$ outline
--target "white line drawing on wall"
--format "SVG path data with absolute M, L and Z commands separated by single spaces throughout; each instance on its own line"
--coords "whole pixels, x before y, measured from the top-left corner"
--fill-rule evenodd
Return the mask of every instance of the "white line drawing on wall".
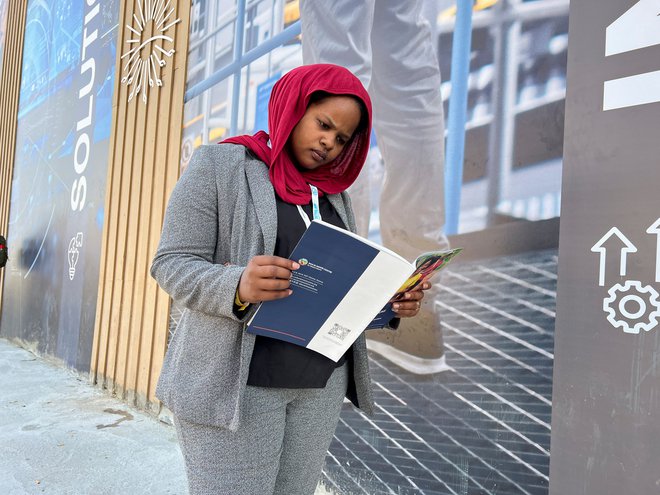
M 646 232 L 653 235 L 656 235 L 657 240 L 656 249 L 656 262 L 655 281 L 660 283 L 660 218 L 658 218 L 652 225 L 647 228 Z
M 174 47 L 166 51 L 162 45 L 166 42 L 174 44 L 174 39 L 164 34 L 168 29 L 180 22 L 180 18 L 170 19 L 176 8 L 170 6 L 171 0 L 151 0 L 137 0 L 138 11 L 133 16 L 134 26 L 127 24 L 126 28 L 137 37 L 126 39 L 126 44 L 135 46 L 122 55 L 121 59 L 128 58 L 122 70 L 124 74 L 120 82 L 129 86 L 133 85 L 128 98 L 129 102 L 141 92 L 143 103 L 147 104 L 148 89 L 155 86 L 160 87 L 164 84 L 159 76 L 161 68 L 166 65 L 165 57 L 171 58 L 175 51 Z M 141 41 L 146 29 L 153 33 L 147 40 Z
M 640 330 L 649 331 L 657 325 L 660 312 L 659 294 L 651 285 L 642 286 L 641 281 L 626 281 L 623 285 L 618 283 L 608 290 L 609 297 L 603 298 L 603 309 L 607 314 L 607 320 L 616 328 L 622 328 L 625 333 L 639 334 Z
M 622 241 L 624 245 L 621 249 L 620 260 L 620 275 L 625 277 L 627 269 L 627 254 L 637 252 L 637 247 L 616 227 L 612 227 L 591 249 L 592 252 L 598 252 L 600 255 L 599 280 L 599 286 L 604 286 L 605 282 L 606 254 L 608 249 L 603 246 L 611 237 L 615 235 Z
M 84 233 L 80 232 L 72 238 L 69 244 L 67 252 L 67 257 L 69 269 L 69 276 L 70 280 L 74 279 L 76 272 L 76 266 L 79 259 L 80 253 L 79 248 L 81 248 L 83 244 L 83 234 Z
M 608 289 L 608 294 L 603 300 L 602 307 L 607 316 L 607 320 L 613 327 L 623 329 L 624 333 L 639 334 L 641 329 L 647 332 L 657 326 L 660 315 L 660 294 L 650 285 L 644 285 L 638 280 L 628 280 L 623 283 L 617 283 Z M 627 253 L 636 253 L 638 249 L 617 227 L 613 227 L 593 245 L 591 251 L 600 254 L 599 273 L 599 286 L 604 286 L 606 269 L 607 249 L 605 245 L 611 238 L 616 237 L 621 242 L 620 253 L 619 273 L 622 277 L 626 276 L 627 268 Z M 646 229 L 646 233 L 657 235 L 655 281 L 660 281 L 660 217 Z

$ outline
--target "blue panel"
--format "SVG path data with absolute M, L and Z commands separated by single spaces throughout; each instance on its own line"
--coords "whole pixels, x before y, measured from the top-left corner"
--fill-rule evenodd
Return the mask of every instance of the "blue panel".
M 268 131 L 268 105 L 272 89 L 275 83 L 281 78 L 282 72 L 278 72 L 262 83 L 257 86 L 256 104 L 254 132 L 261 130 Z

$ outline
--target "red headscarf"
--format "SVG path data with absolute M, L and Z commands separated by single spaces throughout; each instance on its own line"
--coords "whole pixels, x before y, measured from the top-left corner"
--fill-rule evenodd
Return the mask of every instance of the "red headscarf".
M 344 191 L 355 181 L 366 159 L 369 148 L 371 128 L 371 102 L 367 92 L 358 78 L 345 68 L 330 64 L 316 64 L 298 67 L 285 74 L 273 87 L 269 103 L 268 124 L 270 135 L 263 131 L 258 131 L 254 136 L 244 135 L 230 138 L 221 142 L 244 145 L 269 167 L 269 177 L 277 193 L 284 201 L 294 204 L 308 204 L 311 200 L 310 184 L 316 186 L 321 194 L 336 194 Z M 292 161 L 285 147 L 291 133 L 306 111 L 311 95 L 318 90 L 337 95 L 352 95 L 358 97 L 365 105 L 368 115 L 368 127 L 357 130 L 336 160 L 314 170 L 299 170 Z

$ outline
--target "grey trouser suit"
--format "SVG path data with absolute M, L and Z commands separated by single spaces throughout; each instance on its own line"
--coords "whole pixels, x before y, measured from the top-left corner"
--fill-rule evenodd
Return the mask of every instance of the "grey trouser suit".
M 156 392 L 159 399 L 173 412 L 179 423 L 213 427 L 235 432 L 246 419 L 243 405 L 250 362 L 255 336 L 244 331 L 244 323 L 251 315 L 251 311 L 241 320 L 233 312 L 234 296 L 242 271 L 252 257 L 261 254 L 273 254 L 277 227 L 275 196 L 266 165 L 251 155 L 243 146 L 223 144 L 199 147 L 176 186 L 169 200 L 160 243 L 150 271 L 161 287 L 185 309 L 168 349 Z M 363 334 L 354 344 L 352 368 L 346 371 L 349 377 L 347 395 L 356 406 L 370 415 L 373 411 L 365 338 Z M 343 193 L 327 196 L 349 230 L 354 231 L 355 225 L 348 196 Z M 209 464 L 208 469 L 218 477 L 221 466 Z

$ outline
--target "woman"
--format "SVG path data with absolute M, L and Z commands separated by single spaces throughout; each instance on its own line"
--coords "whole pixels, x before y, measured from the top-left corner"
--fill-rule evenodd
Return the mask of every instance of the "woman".
M 313 494 L 346 396 L 367 414 L 373 411 L 364 334 L 337 363 L 307 349 L 280 341 L 245 333 L 244 325 L 260 302 L 289 296 L 289 278 L 298 265 L 287 258 L 306 227 L 301 215 L 319 216 L 325 221 L 355 231 L 355 225 L 346 188 L 356 179 L 367 155 L 371 126 L 371 102 L 359 80 L 344 68 L 323 64 L 294 68 L 274 85 L 269 104 L 269 136 L 262 131 L 253 136 L 242 136 L 198 149 L 170 197 L 160 244 L 150 272 L 162 288 L 186 308 L 169 347 L 156 394 L 173 413 L 192 494 Z M 409 317 L 417 314 L 423 293 L 420 289 L 398 305 L 398 316 Z M 311 186 L 316 187 L 319 199 L 315 201 Z

